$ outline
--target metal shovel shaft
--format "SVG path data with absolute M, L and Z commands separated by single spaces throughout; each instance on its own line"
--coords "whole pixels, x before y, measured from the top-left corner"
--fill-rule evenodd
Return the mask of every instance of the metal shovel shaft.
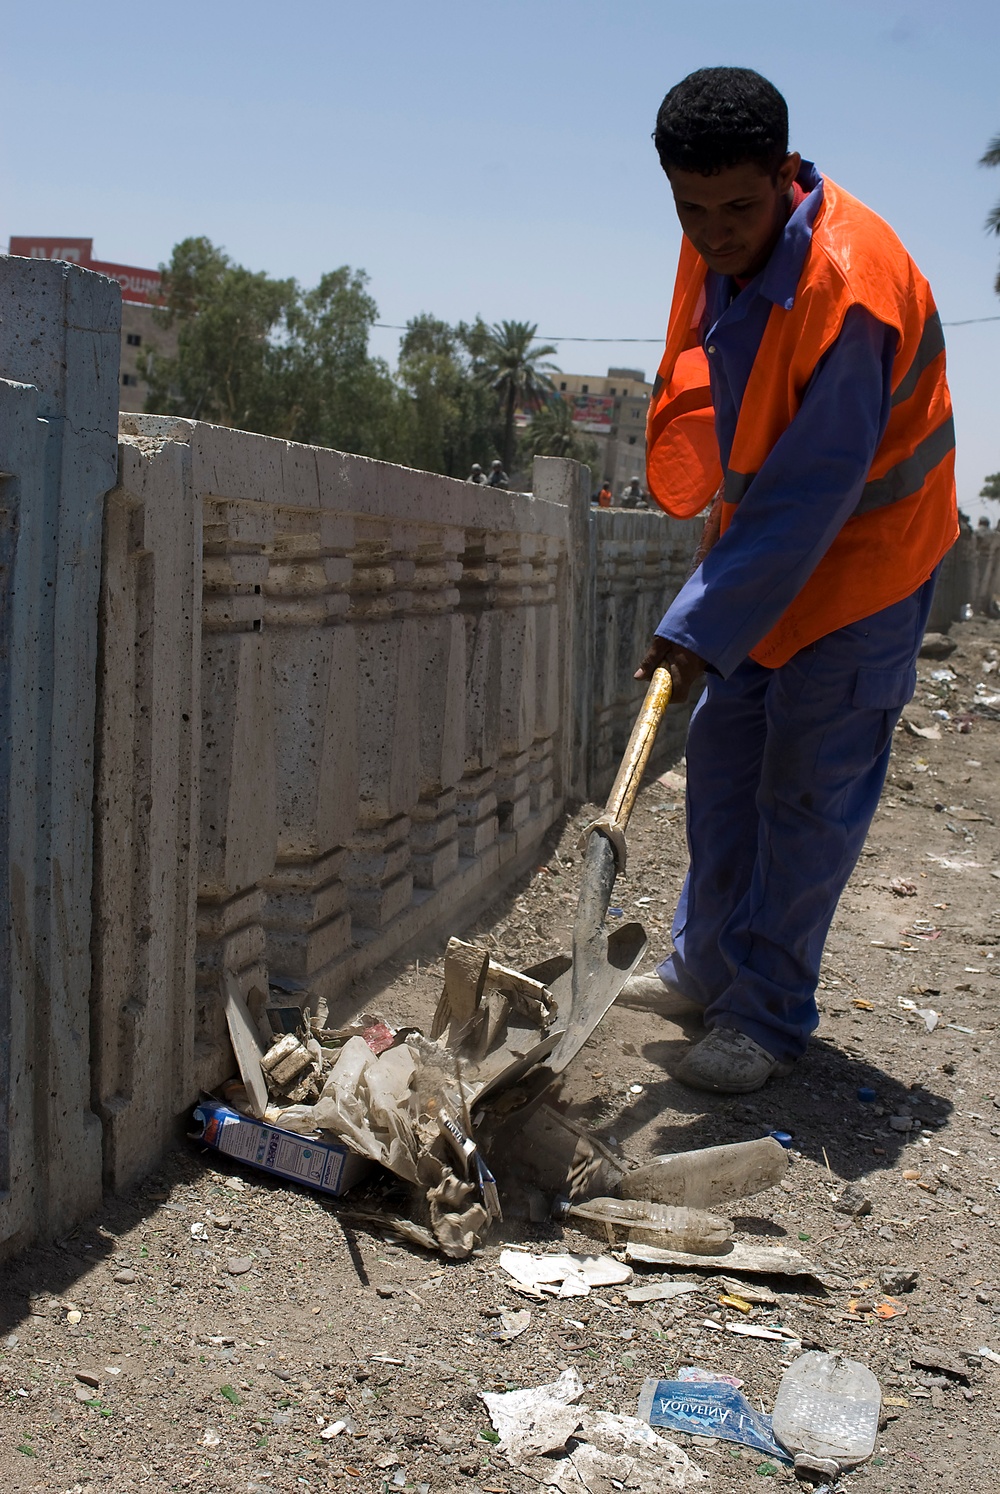
M 664 711 L 671 697 L 672 683 L 670 673 L 661 666 L 654 673 L 602 815 L 591 832 L 586 847 L 573 934 L 572 998 L 566 1030 L 547 1062 L 552 1073 L 559 1073 L 574 1058 L 617 996 L 645 948 L 645 936 L 621 954 L 622 963 L 612 963 L 604 923 L 618 869 L 616 842 L 623 847 L 623 837 Z

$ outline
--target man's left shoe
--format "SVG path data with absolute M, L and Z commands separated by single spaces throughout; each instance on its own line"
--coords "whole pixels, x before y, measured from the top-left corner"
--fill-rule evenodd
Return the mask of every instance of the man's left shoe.
M 732 1028 L 717 1027 L 690 1049 L 674 1072 L 674 1077 L 685 1086 L 700 1090 L 733 1094 L 748 1093 L 759 1089 L 771 1078 L 787 1075 L 793 1067 L 792 1061 L 780 1060 L 746 1035 Z

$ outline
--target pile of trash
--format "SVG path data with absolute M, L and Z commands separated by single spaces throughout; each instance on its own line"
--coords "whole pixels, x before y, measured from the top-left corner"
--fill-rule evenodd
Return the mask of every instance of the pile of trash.
M 596 1412 L 581 1403 L 585 1389 L 575 1369 L 565 1369 L 555 1382 L 500 1394 L 482 1393 L 502 1453 L 513 1467 L 566 1494 L 591 1494 L 602 1488 L 637 1489 L 642 1494 L 656 1494 L 659 1489 L 689 1490 L 707 1478 L 680 1446 L 662 1435 L 662 1431 L 724 1440 L 749 1448 L 772 1460 L 757 1472 L 777 1473 L 777 1464 L 792 1466 L 799 1477 L 835 1479 L 868 1459 L 874 1450 L 881 1412 L 881 1389 L 867 1367 L 836 1354 L 812 1351 L 800 1355 L 782 1375 L 772 1415 L 754 1409 L 732 1376 L 688 1367 L 674 1381 L 647 1379 L 640 1392 L 636 1417 Z
M 408 1237 L 457 1259 L 467 1257 L 501 1218 L 501 1196 L 526 1201 L 530 1218 L 563 1217 L 605 1242 L 623 1246 L 629 1260 L 680 1264 L 721 1257 L 732 1269 L 795 1273 L 809 1266 L 795 1251 L 734 1242 L 732 1222 L 716 1206 L 770 1188 L 784 1176 L 789 1155 L 774 1137 L 664 1157 L 630 1171 L 595 1139 L 543 1103 L 552 1075 L 544 1064 L 564 1031 L 551 987 L 566 970 L 564 957 L 520 973 L 495 962 L 481 946 L 452 939 L 446 953 L 443 989 L 428 1037 L 414 1027 L 397 1031 L 376 1013 L 334 1030 L 277 991 L 244 997 L 233 974 L 223 974 L 226 1016 L 241 1077 L 195 1110 L 199 1140 L 264 1169 L 339 1197 L 376 1164 L 406 1184 L 412 1199 Z M 499 1158 L 499 1184 L 486 1157 Z
M 556 1040 L 557 1003 L 543 980 L 499 965 L 482 948 L 452 939 L 446 956 L 444 987 L 429 1037 L 415 1029 L 395 1030 L 377 1014 L 368 1014 L 347 1027 L 332 1029 L 297 1005 L 276 1004 L 281 994 L 253 992 L 247 1001 L 230 971 L 223 974 L 226 1015 L 241 1077 L 222 1090 L 224 1112 L 205 1101 L 197 1109 L 201 1140 L 276 1173 L 339 1195 L 360 1178 L 356 1165 L 332 1172 L 316 1148 L 295 1148 L 285 1139 L 289 1134 L 312 1140 L 334 1155 L 346 1151 L 386 1169 L 412 1188 L 419 1222 L 446 1256 L 466 1258 L 501 1214 L 497 1186 L 474 1135 L 490 1104 L 495 1105 L 549 1053 Z

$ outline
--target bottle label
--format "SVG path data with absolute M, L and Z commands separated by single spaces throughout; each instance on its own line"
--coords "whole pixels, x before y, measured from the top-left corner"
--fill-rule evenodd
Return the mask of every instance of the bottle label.
M 774 1437 L 770 1417 L 755 1410 L 742 1394 L 727 1383 L 719 1382 L 700 1383 L 646 1380 L 640 1397 L 639 1416 L 651 1425 L 696 1435 L 710 1436 L 739 1443 L 789 1464 L 792 1460 Z

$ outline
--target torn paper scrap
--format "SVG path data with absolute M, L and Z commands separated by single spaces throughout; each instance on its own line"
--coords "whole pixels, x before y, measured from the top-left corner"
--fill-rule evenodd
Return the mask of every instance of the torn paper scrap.
M 526 1290 L 540 1296 L 544 1293 L 558 1297 L 587 1296 L 594 1287 L 623 1284 L 633 1279 L 631 1268 L 607 1256 L 586 1256 L 569 1253 L 533 1255 L 525 1251 L 506 1249 L 500 1253 L 499 1266 Z

